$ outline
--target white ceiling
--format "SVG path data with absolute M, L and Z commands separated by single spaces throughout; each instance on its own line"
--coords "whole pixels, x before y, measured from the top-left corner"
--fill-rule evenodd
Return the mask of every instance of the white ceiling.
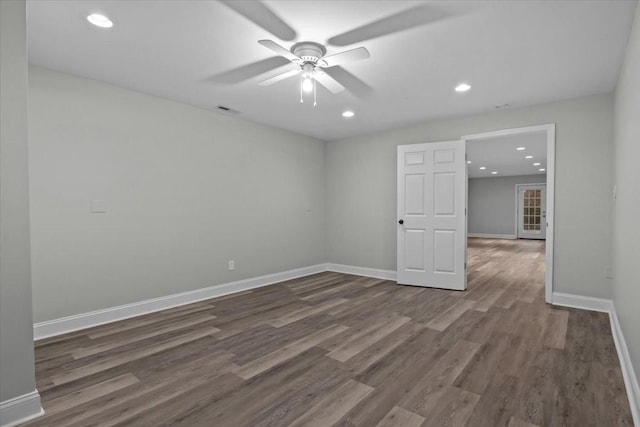
M 42 1 L 28 1 L 29 54 L 31 63 L 213 110 L 220 104 L 241 111 L 243 118 L 330 141 L 437 118 L 489 111 L 504 103 L 517 107 L 614 90 L 633 16 L 636 1 L 437 1 L 428 3 L 412 1 L 268 1 L 263 3 L 298 33 L 294 40 L 284 42 L 222 3 L 206 1 Z M 299 81 L 295 77 L 264 88 L 255 83 L 274 72 L 237 83 L 228 82 L 242 75 L 241 67 L 255 62 L 270 63 L 275 55 L 256 41 L 270 38 L 288 48 L 296 41 L 311 40 L 325 44 L 331 37 L 416 7 L 405 19 L 407 26 L 414 17 L 432 22 L 414 22 L 414 28 L 344 46 L 327 45 L 328 54 L 363 45 L 370 51 L 372 58 L 344 65 L 345 69 L 372 89 L 365 97 L 346 92 L 332 94 L 321 88 L 317 106 L 299 103 Z M 112 29 L 99 29 L 86 22 L 86 15 L 101 11 L 116 23 Z M 452 87 L 464 80 L 472 85 L 471 92 L 456 94 Z M 352 108 L 357 116 L 344 120 L 341 111 Z
M 467 159 L 472 162 L 467 165 L 468 174 L 469 178 L 481 178 L 525 175 L 546 174 L 546 171 L 539 171 L 540 167 L 546 169 L 547 163 L 546 146 L 547 142 L 546 131 L 538 131 L 528 133 L 497 137 L 467 142 Z M 526 150 L 517 150 L 518 147 L 524 147 Z M 533 163 L 542 163 L 538 166 L 534 166 Z M 534 156 L 528 160 L 526 156 Z M 480 167 L 487 167 L 482 171 Z M 497 174 L 491 174 L 494 170 Z

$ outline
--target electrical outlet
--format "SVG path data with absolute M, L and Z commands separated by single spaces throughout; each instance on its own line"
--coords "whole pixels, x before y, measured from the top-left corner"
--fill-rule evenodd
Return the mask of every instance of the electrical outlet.
M 229 262 L 228 260 L 228 270 L 232 271 L 235 270 L 235 262 L 234 260 L 230 260 Z
M 614 268 L 611 266 L 606 266 L 605 269 L 605 278 L 609 279 L 613 279 L 615 277 Z

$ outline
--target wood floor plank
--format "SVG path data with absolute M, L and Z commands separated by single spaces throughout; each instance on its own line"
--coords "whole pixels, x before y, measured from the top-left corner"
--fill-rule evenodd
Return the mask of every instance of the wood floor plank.
M 327 310 L 341 304 L 345 303 L 348 300 L 341 298 L 337 298 L 325 302 L 319 305 L 307 307 L 288 313 L 277 318 L 266 322 L 268 324 L 274 327 L 281 327 L 297 321 L 306 317 L 309 317 Z
M 290 344 L 251 362 L 237 368 L 234 373 L 244 379 L 248 379 L 269 369 L 318 344 L 324 340 L 340 333 L 348 329 L 348 327 L 340 325 L 333 325 L 328 327 Z
M 545 344 L 555 348 L 562 349 L 565 347 L 566 335 L 569 312 L 564 310 L 551 310 L 549 313 L 549 323 L 547 329 L 547 334 Z
M 440 393 L 444 390 L 449 388 L 478 351 L 482 345 L 475 343 L 461 340 L 438 360 L 436 364 L 427 372 L 416 386 L 399 401 L 398 405 L 410 411 L 425 415 L 428 415 L 429 409 L 433 407 L 433 402 L 441 399 Z
M 127 373 L 71 393 L 61 397 L 48 401 L 44 406 L 46 410 L 47 414 L 51 415 L 59 412 L 90 401 L 128 386 L 139 382 L 139 379 L 130 373 Z
M 308 411 L 289 425 L 291 427 L 323 427 L 332 425 L 338 421 L 351 409 L 371 392 L 374 388 L 350 379 L 342 386 L 334 392 L 322 399 Z
M 444 330 L 468 310 L 474 307 L 475 302 L 467 300 L 461 300 L 460 302 L 454 305 L 438 316 L 425 325 L 428 327 L 440 331 Z
M 520 420 L 514 417 L 511 417 L 507 427 L 540 427 L 540 426 L 526 422 L 527 421 Z
M 372 345 L 384 337 L 390 334 L 403 325 L 410 321 L 408 317 L 398 316 L 381 325 L 378 325 L 366 330 L 361 334 L 352 337 L 337 348 L 329 353 L 328 356 L 339 361 L 344 362 Z
M 214 327 L 210 327 L 199 331 L 186 334 L 180 338 L 167 341 L 132 352 L 86 365 L 77 369 L 55 375 L 52 377 L 53 383 L 59 385 L 114 367 L 132 360 L 137 359 L 160 352 L 169 348 L 178 346 L 187 342 L 215 334 L 219 329 Z
M 426 419 L 419 415 L 406 410 L 395 405 L 392 410 L 388 412 L 386 416 L 375 426 L 378 427 L 420 427 Z

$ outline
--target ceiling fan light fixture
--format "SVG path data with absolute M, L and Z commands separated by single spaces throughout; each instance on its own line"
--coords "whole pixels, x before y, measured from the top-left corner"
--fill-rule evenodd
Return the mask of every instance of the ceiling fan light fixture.
M 309 93 L 313 91 L 313 78 L 309 76 L 310 77 L 303 77 L 302 83 L 301 87 L 304 92 Z

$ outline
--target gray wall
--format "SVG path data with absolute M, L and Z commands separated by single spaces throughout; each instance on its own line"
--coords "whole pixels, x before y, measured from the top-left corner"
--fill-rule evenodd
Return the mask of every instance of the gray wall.
M 604 279 L 604 269 L 611 261 L 611 210 L 613 113 L 613 94 L 603 94 L 572 100 L 454 119 L 433 121 L 414 126 L 327 143 L 327 211 L 328 257 L 330 262 L 381 269 L 396 270 L 396 145 L 456 139 L 463 135 L 555 122 L 557 126 L 556 169 L 555 275 L 554 280 L 555 291 L 595 297 L 611 297 L 611 285 Z
M 324 142 L 97 82 L 35 67 L 30 69 L 30 140 L 34 314 L 36 322 L 325 262 L 324 239 Z M 95 199 L 107 201 L 107 214 L 90 213 L 90 202 Z M 236 271 L 227 271 L 227 261 L 236 261 Z
M 516 220 L 515 192 L 516 184 L 537 183 L 546 183 L 546 174 L 532 175 L 469 179 L 468 186 L 468 233 L 508 235 L 515 237 L 516 233 L 515 218 Z
M 35 387 L 29 244 L 29 208 L 27 146 L 27 68 L 26 45 L 26 11 L 24 1 L 0 1 L 0 108 L 0 402 L 35 391 Z M 11 421 L 2 419 L 2 423 Z
M 640 6 L 637 6 L 634 23 L 627 50 L 626 60 L 622 70 L 616 93 L 615 150 L 615 182 L 617 186 L 617 197 L 614 203 L 615 209 L 613 233 L 614 237 L 614 262 L 617 270 L 614 282 L 614 303 L 622 330 L 627 344 L 636 375 L 640 375 L 640 311 L 637 306 L 640 301 L 640 170 L 638 163 L 640 156 Z

